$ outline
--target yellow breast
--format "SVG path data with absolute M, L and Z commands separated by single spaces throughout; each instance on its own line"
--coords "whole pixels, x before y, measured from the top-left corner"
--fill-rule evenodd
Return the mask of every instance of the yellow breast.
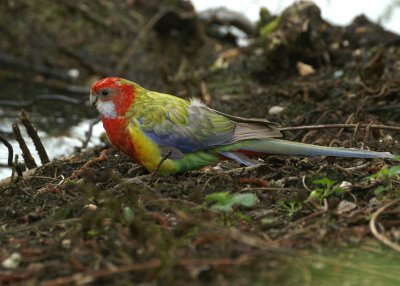
M 145 135 L 140 128 L 140 124 L 138 123 L 136 119 L 132 119 L 128 127 L 130 138 L 133 145 L 136 153 L 140 162 L 149 172 L 153 172 L 158 166 L 163 158 L 160 149 L 157 144 L 153 142 L 150 138 Z M 165 175 L 170 173 L 174 173 L 177 171 L 177 167 L 173 160 L 166 159 L 159 168 L 157 172 L 161 175 Z

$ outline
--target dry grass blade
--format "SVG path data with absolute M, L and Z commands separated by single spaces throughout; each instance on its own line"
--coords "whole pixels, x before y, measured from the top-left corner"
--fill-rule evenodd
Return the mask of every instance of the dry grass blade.
M 376 212 L 373 213 L 370 222 L 369 226 L 372 233 L 377 239 L 387 246 L 397 251 L 398 252 L 400 252 L 400 245 L 394 243 L 387 238 L 383 235 L 379 233 L 376 227 L 376 221 L 380 214 L 382 213 L 388 208 L 392 206 L 397 204 L 399 201 L 397 200 L 393 200 L 379 208 Z

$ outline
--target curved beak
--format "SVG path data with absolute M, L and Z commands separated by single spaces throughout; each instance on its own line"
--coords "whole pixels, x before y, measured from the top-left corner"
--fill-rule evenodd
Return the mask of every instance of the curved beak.
M 90 93 L 90 103 L 93 107 L 96 103 L 97 101 L 97 96 L 93 95 L 91 90 Z

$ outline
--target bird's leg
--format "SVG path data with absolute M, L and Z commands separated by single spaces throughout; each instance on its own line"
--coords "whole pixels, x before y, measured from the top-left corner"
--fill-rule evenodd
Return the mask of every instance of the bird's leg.
M 172 151 L 170 149 L 166 154 L 160 161 L 157 166 L 154 170 L 152 174 L 154 179 L 156 177 L 159 169 L 162 165 L 166 159 L 167 159 L 172 155 Z

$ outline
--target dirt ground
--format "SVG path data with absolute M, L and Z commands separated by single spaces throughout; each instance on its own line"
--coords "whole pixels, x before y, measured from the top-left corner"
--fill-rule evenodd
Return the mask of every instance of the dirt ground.
M 28 171 L 21 177 L 0 181 L 0 284 L 45 285 L 244 285 L 398 285 L 400 238 L 400 166 L 398 160 L 288 157 L 272 155 L 261 161 L 259 166 L 249 168 L 230 162 L 174 176 L 161 177 L 151 174 L 105 142 L 100 146 L 62 158 Z M 245 31 L 252 40 L 248 46 L 238 48 L 235 34 L 217 34 L 214 26 L 245 26 L 239 18 L 236 22 L 188 14 L 188 7 L 176 5 L 162 14 L 154 7 L 145 7 L 141 0 L 116 26 L 113 18 L 100 22 L 104 2 L 95 13 L 84 14 L 91 2 L 76 6 L 69 1 L 60 1 L 75 19 L 90 22 L 86 48 L 74 54 L 76 62 L 87 69 L 84 82 L 69 82 L 68 86 L 82 84 L 98 76 L 120 73 L 150 89 L 173 93 L 183 97 L 197 96 L 214 108 L 235 115 L 264 118 L 281 123 L 286 139 L 315 144 L 363 148 L 400 154 L 399 136 L 400 106 L 400 38 L 361 16 L 346 28 L 333 26 L 321 19 L 318 8 L 310 3 L 292 6 L 277 18 L 264 11 L 256 28 Z M 103 47 L 89 58 L 78 58 L 98 46 L 90 37 L 98 26 L 113 35 L 132 38 L 128 32 L 136 33 L 133 53 L 128 39 L 110 45 L 114 56 L 102 59 Z M 62 77 L 43 75 L 26 79 L 20 66 L 3 70 L 0 78 L 10 86 L 23 78 L 27 84 L 39 84 L 62 89 Z M 220 207 L 237 194 L 254 195 L 257 201 L 246 206 L 239 202 L 230 209 Z M 60 70 L 67 66 L 71 51 L 79 41 L 71 39 L 62 50 L 65 58 L 57 65 Z M 124 24 L 132 19 L 139 19 L 141 29 L 126 32 Z M 149 61 L 164 58 L 150 66 L 130 66 L 138 58 Z M 225 199 L 216 203 L 210 202 L 207 195 L 218 193 Z M 23 13 L 36 7 L 15 6 L 7 8 Z M 106 68 L 99 73 L 97 57 Z M 127 64 L 113 60 L 127 56 Z M 67 13 L 55 4 L 56 13 Z M 55 63 L 50 55 L 46 64 Z M 22 59 L 30 59 L 21 50 Z M 33 125 L 42 126 L 32 117 Z M 156 41 L 149 51 L 149 41 Z M 11 49 L 1 48 L 11 56 Z M 31 53 L 35 53 L 41 48 L 36 46 Z M 66 37 L 72 30 L 61 33 Z M 297 130 L 287 127 L 303 126 Z

